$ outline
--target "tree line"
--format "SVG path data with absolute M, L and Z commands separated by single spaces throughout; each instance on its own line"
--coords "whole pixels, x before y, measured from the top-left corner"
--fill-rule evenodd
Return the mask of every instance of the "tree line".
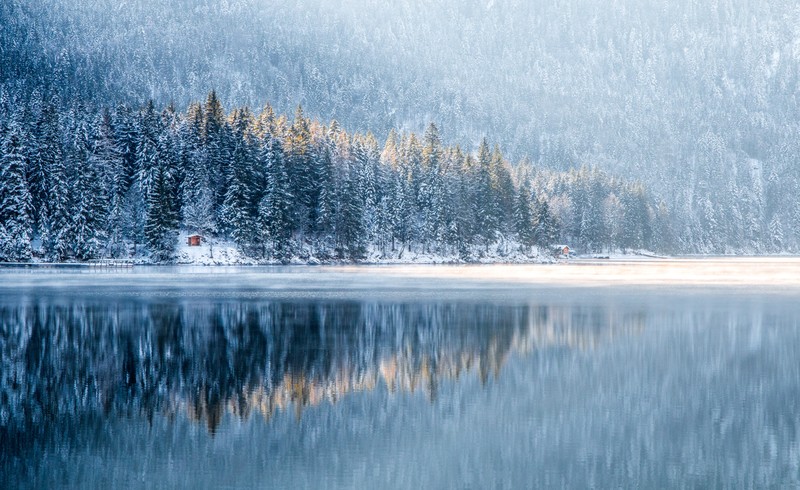
M 531 256 L 560 241 L 590 251 L 629 248 L 665 249 L 670 243 L 670 217 L 666 206 L 653 203 L 641 183 L 627 182 L 587 167 L 564 173 L 537 168 L 527 160 L 511 165 L 498 147 L 482 140 L 475 152 L 443 144 L 437 125 L 430 123 L 423 135 L 391 131 L 382 145 L 371 133 L 349 133 L 335 121 L 325 124 L 305 116 L 300 106 L 292 118 L 277 113 L 268 105 L 257 114 L 245 106 L 226 112 L 215 92 L 181 112 L 171 105 L 158 110 L 152 101 L 138 110 L 122 104 L 112 108 L 93 108 L 79 104 L 71 106 L 40 94 L 17 100 L 6 91 L 0 92 L 0 261 L 23 261 L 38 257 L 53 261 L 139 256 L 159 263 L 174 261 L 180 232 L 233 240 L 244 255 L 268 262 L 361 260 L 373 255 L 399 258 L 412 251 L 468 261 L 517 251 Z

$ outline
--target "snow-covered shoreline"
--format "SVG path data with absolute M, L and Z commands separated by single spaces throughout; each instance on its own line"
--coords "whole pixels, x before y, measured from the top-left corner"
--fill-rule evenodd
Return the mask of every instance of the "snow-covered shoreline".
M 201 266 L 206 267 L 255 266 L 276 266 L 397 265 L 505 265 L 552 264 L 575 260 L 555 257 L 550 249 L 533 248 L 529 253 L 524 253 L 520 244 L 509 240 L 498 241 L 487 247 L 471 247 L 468 259 L 454 253 L 444 254 L 423 251 L 421 246 L 399 248 L 393 251 L 369 246 L 363 258 L 358 260 L 331 258 L 329 253 L 316 254 L 309 248 L 284 260 L 255 258 L 244 254 L 233 241 L 220 238 L 204 239 L 199 246 L 188 246 L 188 234 L 180 233 L 173 260 L 166 262 L 154 261 L 146 252 L 125 258 L 109 259 L 104 258 L 86 262 L 70 261 L 52 262 L 34 258 L 31 262 L 9 263 L 0 263 L 0 266 L 43 266 L 66 267 L 111 266 Z M 613 252 L 585 254 L 576 257 L 581 260 L 654 260 L 671 258 L 646 250 L 622 251 L 618 250 Z
M 532 264 L 553 263 L 557 260 L 550 255 L 535 251 L 530 254 L 522 253 L 518 244 L 509 242 L 492 244 L 487 250 L 470 250 L 471 256 L 466 260 L 456 254 L 437 254 L 416 249 L 382 250 L 376 247 L 368 249 L 363 259 L 355 260 L 345 260 L 320 257 L 311 250 L 304 250 L 302 255 L 296 254 L 287 260 L 259 259 L 247 256 L 231 241 L 215 239 L 211 243 L 205 242 L 200 246 L 188 246 L 184 238 L 176 251 L 175 265 L 225 266 L 244 265 L 405 265 L 418 264 L 423 265 L 446 264 Z M 141 257 L 136 263 L 151 264 L 146 257 Z

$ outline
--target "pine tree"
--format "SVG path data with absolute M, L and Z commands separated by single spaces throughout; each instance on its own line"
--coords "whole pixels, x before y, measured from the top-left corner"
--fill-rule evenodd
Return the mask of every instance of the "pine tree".
M 434 123 L 430 123 L 426 129 L 423 140 L 424 141 L 424 145 L 422 153 L 424 167 L 428 169 L 434 169 L 438 171 L 442 156 L 442 146 L 438 128 Z
M 30 136 L 30 152 L 26 177 L 31 195 L 32 203 L 32 211 L 34 235 L 38 235 L 42 239 L 46 238 L 47 228 L 48 187 L 47 176 L 51 165 L 57 151 L 54 147 L 59 143 L 58 127 L 53 124 L 57 119 L 56 107 L 49 101 L 45 101 L 42 105 L 32 129 Z
M 265 195 L 259 203 L 258 216 L 262 244 L 268 240 L 271 244 L 271 251 L 269 255 L 273 258 L 284 261 L 290 259 L 291 249 L 291 239 L 293 226 L 292 203 L 294 198 L 291 192 L 287 168 L 281 143 L 277 138 L 271 138 L 264 144 L 260 160 L 264 168 L 267 182 Z
M 143 167 L 143 176 L 146 204 L 144 231 L 145 238 L 153 260 L 160 262 L 166 262 L 172 260 L 176 247 L 180 212 L 177 208 L 178 184 L 176 176 L 176 157 L 174 152 L 175 144 L 168 127 L 163 129 L 156 135 L 157 139 L 155 151 L 152 162 Z
M 101 191 L 101 195 L 95 196 L 99 201 L 94 205 L 100 208 L 98 214 L 105 217 L 105 229 L 102 234 L 105 239 L 105 253 L 110 256 L 115 257 L 125 256 L 126 250 L 123 235 L 123 216 L 122 207 L 126 188 L 125 165 L 122 151 L 117 141 L 111 115 L 107 110 L 103 110 L 97 117 L 94 123 L 91 160 L 99 179 L 98 187 Z
M 67 226 L 67 210 L 68 190 L 65 173 L 61 131 L 59 125 L 59 115 L 55 100 L 50 100 L 45 103 L 36 126 L 37 153 L 35 157 L 41 174 L 37 178 L 38 182 L 31 194 L 39 194 L 38 201 L 38 206 L 34 204 L 34 209 L 38 209 L 39 231 L 45 256 L 52 260 L 66 252 L 67 246 L 62 242 L 60 246 L 61 252 L 55 253 L 57 237 L 63 234 Z
M 208 169 L 206 165 L 207 159 L 206 147 L 203 143 L 203 137 L 205 120 L 202 107 L 198 104 L 193 104 L 189 108 L 187 117 L 180 129 L 180 137 L 183 162 L 183 178 L 180 182 L 180 193 L 182 226 L 191 233 L 209 236 L 217 231 L 214 208 L 214 194 Z
M 245 251 L 256 238 L 256 221 L 258 201 L 256 187 L 256 172 L 253 166 L 254 160 L 254 149 L 248 134 L 251 116 L 246 109 L 241 111 L 235 111 L 232 124 L 234 145 L 229 162 L 228 181 L 223 210 L 223 216 L 233 239 Z
M 535 232 L 536 244 L 540 247 L 546 248 L 553 244 L 557 241 L 559 233 L 559 227 L 555 217 L 551 212 L 549 205 L 546 199 L 540 199 L 537 207 L 536 226 Z
M 94 152 L 92 129 L 86 120 L 87 112 L 81 111 L 76 114 L 69 154 L 70 162 L 76 171 L 74 180 L 71 184 L 72 198 L 72 210 L 69 230 L 70 255 L 79 260 L 90 260 L 100 256 L 106 244 L 106 224 L 107 200 L 102 178 L 102 160 Z
M 137 155 L 137 150 L 139 139 L 137 119 L 134 112 L 126 105 L 119 105 L 114 112 L 112 116 L 112 124 L 115 133 L 115 137 L 122 162 L 123 171 L 122 180 L 118 182 L 119 190 L 124 196 L 127 192 L 134 180 L 138 178 Z
M 514 227 L 518 237 L 520 244 L 529 249 L 535 242 L 534 217 L 534 210 L 532 210 L 530 181 L 526 177 L 521 183 L 517 192 L 514 209 Z
M 376 177 L 377 162 L 375 158 L 377 149 L 375 139 L 369 137 L 357 138 L 353 140 L 352 151 L 353 157 L 352 168 L 354 183 L 355 198 L 359 200 L 359 207 L 363 210 L 364 228 L 370 240 L 375 237 L 376 231 L 377 184 Z
M 319 192 L 317 218 L 316 229 L 318 234 L 323 241 L 326 239 L 333 229 L 333 210 L 334 206 L 333 199 L 335 193 L 333 189 L 333 180 L 334 170 L 332 162 L 330 145 L 326 143 L 323 147 L 319 148 L 315 161 L 316 173 L 319 185 Z
M 396 131 L 393 127 L 390 131 L 388 135 L 382 152 L 380 158 L 382 164 L 394 171 L 398 171 L 400 156 L 398 146 L 398 136 Z
M 204 117 L 202 135 L 202 141 L 205 148 L 205 167 L 208 173 L 209 181 L 214 198 L 216 228 L 221 231 L 227 231 L 227 226 L 221 212 L 227 190 L 229 163 L 232 141 L 232 137 L 230 133 L 230 128 L 226 122 L 223 107 L 217 96 L 215 91 L 211 91 L 208 95 L 202 112 Z
M 617 248 L 621 245 L 622 237 L 622 232 L 624 224 L 624 209 L 622 203 L 615 193 L 611 192 L 605 199 L 603 203 L 603 215 L 605 222 L 605 228 L 607 231 L 607 240 L 611 248 Z
M 495 145 L 490 162 L 490 171 L 492 183 L 492 195 L 494 212 L 496 213 L 494 219 L 499 229 L 504 231 L 507 230 L 509 224 L 514 223 L 511 219 L 513 212 L 513 207 L 515 191 L 509 166 L 502 154 L 498 145 Z
M 150 183 L 147 194 L 147 209 L 144 230 L 147 245 L 150 251 L 152 259 L 157 262 L 167 262 L 173 259 L 177 237 L 177 220 L 172 208 L 174 197 L 174 184 L 172 170 L 167 162 L 159 162 L 151 170 Z
M 11 121 L 2 142 L 0 158 L 0 261 L 25 261 L 30 260 L 32 253 L 31 247 L 32 225 L 32 199 L 25 176 L 26 164 L 24 154 L 24 142 L 26 137 L 16 121 Z
M 155 109 L 152 101 L 149 101 L 141 115 L 139 125 L 140 129 L 136 152 L 137 158 L 136 162 L 137 174 L 136 176 L 142 189 L 144 195 L 148 194 L 152 183 L 151 179 L 155 174 L 153 170 L 157 167 L 158 151 L 158 139 L 161 132 L 161 123 Z
M 477 229 L 486 251 L 488 251 L 489 244 L 494 241 L 499 230 L 499 218 L 501 211 L 498 206 L 498 201 L 493 183 L 494 179 L 491 165 L 492 163 L 487 141 L 483 139 L 479 147 L 477 158 L 476 190 L 473 205 L 475 212 Z
M 769 237 L 770 241 L 770 248 L 773 253 L 777 253 L 783 250 L 785 245 L 785 238 L 781 219 L 779 215 L 775 214 L 770 221 L 768 226 L 770 235 Z
M 316 226 L 319 200 L 319 187 L 316 174 L 316 169 L 313 163 L 314 158 L 308 121 L 304 115 L 302 107 L 298 105 L 295 117 L 286 139 L 286 152 L 288 175 L 290 186 L 290 191 L 295 197 L 294 214 L 292 218 L 302 235 L 313 232 Z
M 183 227 L 191 233 L 196 233 L 205 236 L 209 236 L 216 232 L 216 224 L 214 218 L 214 202 L 213 195 L 207 181 L 199 181 L 199 182 L 186 185 L 182 190 L 184 203 L 183 210 Z
M 362 201 L 358 196 L 357 179 L 352 173 L 345 176 L 338 202 L 336 230 L 336 251 L 339 257 L 343 259 L 358 260 L 364 257 L 366 252 L 366 231 L 364 225 L 364 211 Z

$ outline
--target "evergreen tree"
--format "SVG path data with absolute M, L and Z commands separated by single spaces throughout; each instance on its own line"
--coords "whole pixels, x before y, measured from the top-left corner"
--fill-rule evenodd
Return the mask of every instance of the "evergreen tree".
M 547 248 L 558 240 L 559 232 L 558 222 L 551 212 L 549 205 L 546 199 L 540 199 L 537 208 L 535 236 L 536 244 L 540 247 Z
M 204 117 L 202 135 L 202 140 L 205 147 L 205 166 L 208 172 L 209 182 L 214 198 L 214 203 L 216 226 L 217 230 L 226 230 L 227 226 L 221 212 L 227 190 L 229 163 L 232 138 L 229 127 L 226 122 L 223 107 L 214 90 L 208 94 L 202 113 Z
M 138 178 L 137 155 L 137 149 L 139 141 L 138 128 L 138 122 L 134 112 L 126 105 L 118 105 L 112 116 L 112 124 L 115 133 L 115 137 L 122 162 L 123 171 L 122 178 L 118 183 L 120 193 L 126 194 L 134 180 Z
M 498 201 L 493 183 L 492 162 L 487 142 L 484 137 L 479 147 L 477 158 L 476 192 L 473 203 L 476 219 L 476 228 L 487 252 L 489 244 L 495 240 L 499 227 L 498 217 L 502 214 L 498 206 Z
M 343 259 L 358 260 L 364 258 L 366 251 L 366 231 L 364 226 L 363 205 L 358 196 L 358 186 L 356 177 L 351 173 L 345 177 L 338 203 L 336 230 L 336 251 L 339 257 Z
M 51 101 L 45 101 L 42 106 L 32 130 L 30 156 L 28 160 L 28 165 L 26 179 L 31 192 L 34 234 L 40 236 L 44 242 L 47 232 L 48 196 L 48 173 L 54 159 L 60 157 L 60 135 L 57 124 L 57 109 Z
M 74 180 L 71 184 L 72 196 L 72 214 L 70 226 L 70 255 L 79 260 L 89 260 L 101 257 L 106 241 L 106 215 L 108 207 L 106 192 L 103 182 L 103 161 L 100 153 L 96 154 L 95 150 L 102 150 L 101 146 L 95 148 L 93 130 L 85 119 L 85 114 L 78 113 L 75 119 L 72 143 L 70 147 L 70 162 L 76 170 Z
M 11 121 L 2 142 L 0 158 L 0 261 L 28 261 L 32 256 L 31 243 L 32 231 L 31 222 L 32 200 L 26 179 L 25 171 L 26 167 L 24 142 L 27 137 L 21 129 L 16 121 Z
M 44 103 L 35 131 L 37 153 L 34 157 L 37 161 L 39 175 L 34 180 L 38 183 L 33 186 L 32 194 L 38 194 L 38 198 L 33 200 L 39 204 L 34 204 L 34 208 L 38 210 L 39 231 L 43 249 L 46 257 L 53 259 L 64 254 L 67 248 L 62 239 L 59 247 L 61 252 L 55 253 L 57 238 L 63 235 L 67 227 L 68 188 L 65 173 L 61 131 L 59 125 L 59 115 L 55 101 L 51 100 Z
M 294 198 L 291 192 L 289 177 L 283 150 L 281 143 L 277 138 L 269 138 L 264 145 L 260 159 L 262 163 L 266 177 L 266 191 L 259 204 L 258 217 L 262 243 L 269 241 L 271 246 L 269 257 L 284 261 L 289 259 L 291 251 L 291 241 L 293 226 L 292 202 Z
M 520 244 L 529 249 L 534 245 L 535 241 L 534 216 L 534 211 L 532 207 L 530 182 L 526 177 L 520 185 L 517 192 L 514 209 L 514 227 L 518 237 Z
M 499 146 L 495 145 L 489 165 L 492 185 L 492 192 L 491 194 L 493 202 L 492 207 L 495 213 L 494 221 L 499 229 L 507 232 L 508 224 L 514 223 L 511 219 L 513 211 L 513 206 L 515 191 L 510 169 L 499 148 Z
M 298 105 L 295 117 L 286 139 L 286 148 L 287 168 L 291 194 L 295 196 L 294 215 L 292 219 L 303 236 L 314 231 L 316 226 L 319 200 L 319 185 L 313 160 L 314 159 L 308 120 L 305 118 L 302 107 Z
M 174 198 L 172 169 L 167 162 L 158 162 L 151 170 L 150 182 L 147 193 L 147 208 L 144 230 L 147 245 L 153 259 L 158 262 L 169 262 L 173 257 L 177 240 L 177 220 L 172 208 Z
M 234 111 L 232 127 L 233 131 L 233 147 L 229 161 L 228 180 L 223 209 L 223 215 L 227 228 L 236 243 L 244 250 L 256 239 L 256 221 L 258 200 L 256 189 L 256 174 L 253 164 L 255 160 L 253 146 L 248 134 L 251 116 L 248 110 Z
M 126 252 L 123 234 L 123 213 L 122 209 L 125 192 L 127 185 L 126 179 L 125 164 L 122 151 L 116 139 L 116 133 L 113 127 L 112 115 L 105 109 L 99 114 L 94 122 L 92 148 L 90 158 L 94 171 L 98 173 L 100 194 L 94 197 L 98 200 L 94 205 L 98 210 L 98 216 L 105 216 L 105 227 L 102 234 L 105 239 L 105 253 L 110 256 L 117 257 L 124 256 Z

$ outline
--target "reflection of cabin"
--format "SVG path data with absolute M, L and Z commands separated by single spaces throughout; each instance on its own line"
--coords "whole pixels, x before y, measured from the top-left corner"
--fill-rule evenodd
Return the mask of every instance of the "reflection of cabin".
M 187 242 L 189 246 L 201 246 L 202 236 L 198 234 L 194 234 L 189 236 L 188 237 Z

